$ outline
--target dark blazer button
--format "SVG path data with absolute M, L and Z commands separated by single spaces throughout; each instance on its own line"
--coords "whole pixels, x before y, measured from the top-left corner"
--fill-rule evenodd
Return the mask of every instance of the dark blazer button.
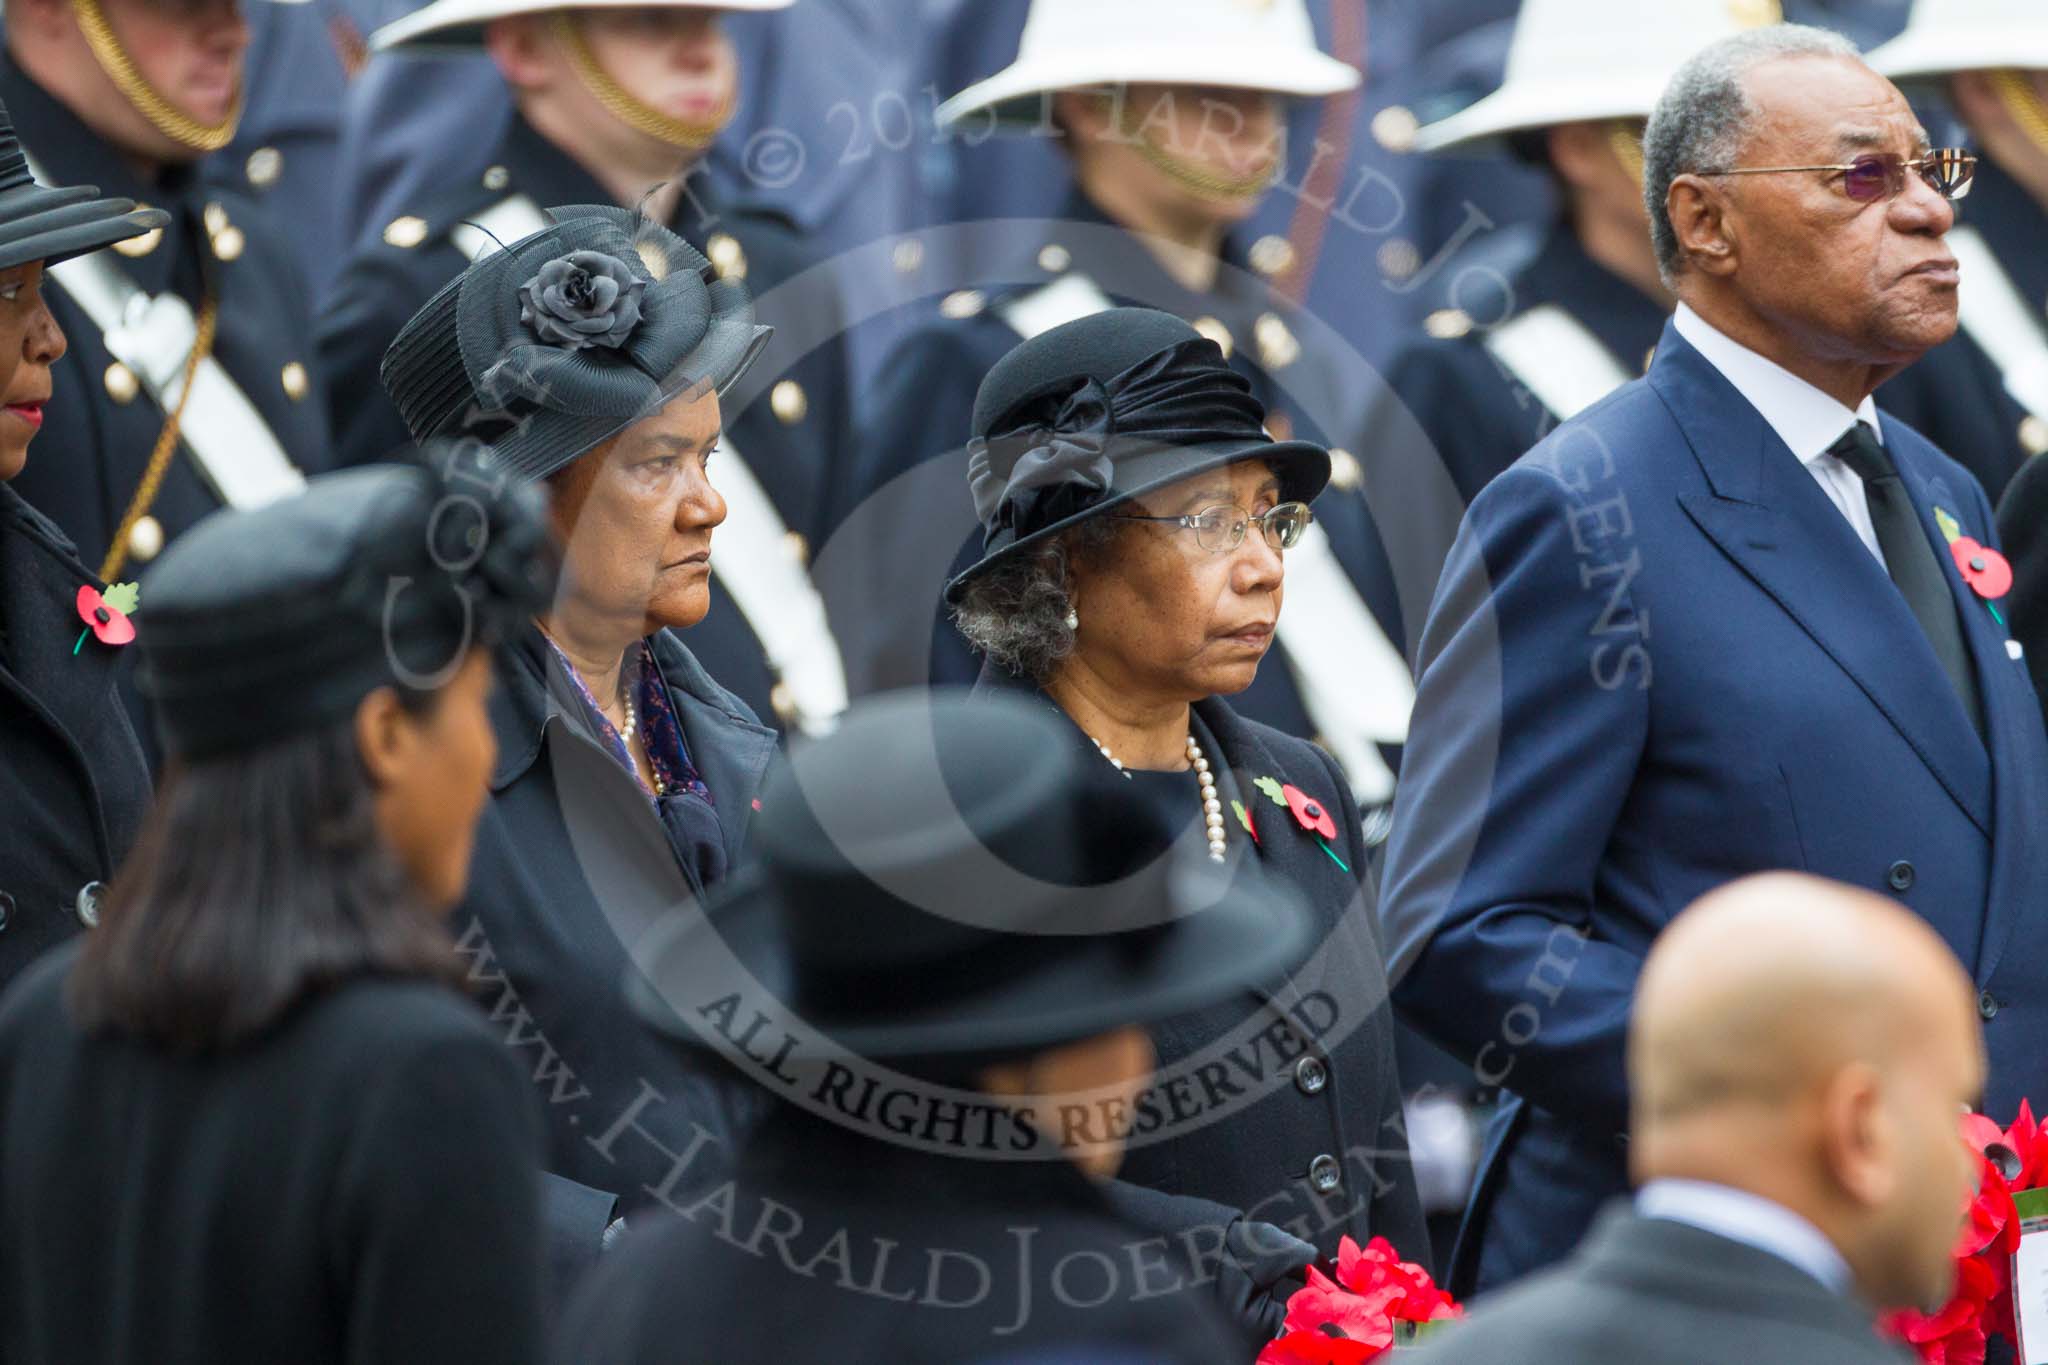
M 1980 1015 L 1984 1020 L 1991 1020 L 1996 1016 L 2001 1007 L 2000 1003 L 1988 990 L 1981 990 L 1978 999 L 1978 1007 Z
M 1335 1157 L 1325 1154 L 1313 1159 L 1308 1169 L 1308 1179 L 1311 1186 L 1317 1193 L 1327 1194 L 1337 1189 L 1341 1181 L 1341 1168 Z
M 95 928 L 99 922 L 101 901 L 105 888 L 100 881 L 90 881 L 80 888 L 75 898 L 74 909 L 81 924 L 88 928 Z
M 0 932 L 4 932 L 13 918 L 15 907 L 15 901 L 11 894 L 0 890 Z
M 1916 870 L 1910 861 L 1901 860 L 1891 865 L 1887 873 L 1887 882 L 1894 891 L 1902 893 L 1911 889 L 1916 882 Z
M 1312 1056 L 1301 1058 L 1295 1069 L 1295 1082 L 1302 1093 L 1313 1096 L 1324 1090 L 1328 1080 L 1327 1068 L 1321 1060 Z

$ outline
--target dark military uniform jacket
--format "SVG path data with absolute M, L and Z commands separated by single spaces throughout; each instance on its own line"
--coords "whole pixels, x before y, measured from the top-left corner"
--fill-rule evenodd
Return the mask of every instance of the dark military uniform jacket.
M 1396 649 L 1405 649 L 1404 618 L 1420 622 L 1433 584 L 1398 575 L 1366 502 L 1355 437 L 1362 432 L 1362 410 L 1346 389 L 1347 372 L 1306 349 L 1301 320 L 1263 284 L 1246 279 L 1243 254 L 1231 242 L 1215 289 L 1194 294 L 1170 277 L 1143 243 L 1113 224 L 1077 190 L 1060 215 L 1068 231 L 1032 241 L 986 288 L 956 292 L 939 303 L 938 315 L 906 336 L 885 363 L 862 417 L 859 447 L 832 496 L 834 570 L 823 584 L 847 659 L 849 680 L 855 694 L 931 682 L 964 685 L 974 681 L 981 665 L 943 614 L 939 594 L 945 581 L 979 556 L 980 539 L 964 471 L 975 393 L 990 368 L 1024 338 L 1005 314 L 1013 304 L 1031 305 L 1049 285 L 1095 306 L 1137 305 L 1173 312 L 1220 342 L 1268 409 L 1274 434 L 1334 443 L 1332 485 L 1313 507 L 1337 559 L 1372 619 Z M 1283 658 L 1277 654 L 1233 705 L 1286 733 L 1309 737 L 1317 728 Z M 1354 433 L 1334 437 L 1325 426 Z
M 119 650 L 79 636 L 84 627 L 75 605 L 81 585 L 102 586 L 58 529 L 24 502 L 7 483 L 0 483 L 0 809 L 7 813 L 0 825 L 0 987 L 43 951 L 97 920 L 98 895 L 133 841 L 151 800 L 148 769 L 115 685 Z M 62 462 L 63 452 L 36 441 L 30 458 Z
M 218 301 L 217 335 L 212 354 L 259 414 L 291 462 L 309 476 L 331 466 L 324 398 L 312 355 L 310 307 L 294 255 L 280 227 L 247 198 L 204 182 L 195 167 L 167 167 L 154 182 L 141 177 L 128 159 L 0 54 L 0 95 L 32 160 L 60 184 L 96 184 L 104 195 L 127 197 L 167 211 L 172 221 L 161 232 L 124 243 L 105 255 L 151 296 L 172 290 L 198 314 L 208 293 Z M 99 565 L 135 492 L 164 424 L 166 415 L 104 344 L 101 330 L 54 280 L 46 293 L 70 348 L 54 368 L 54 392 L 27 468 L 15 483 L 18 491 L 66 532 L 88 564 Z M 222 504 L 183 442 L 148 511 L 149 522 L 138 526 L 121 576 L 131 577 L 170 539 Z
M 707 255 L 724 275 L 742 277 L 755 297 L 758 320 L 778 329 L 760 359 L 725 396 L 726 437 L 709 473 L 720 484 L 718 459 L 743 458 L 787 528 L 783 552 L 807 561 L 835 435 L 846 428 L 847 387 L 836 291 L 823 270 L 782 289 L 811 265 L 804 241 L 785 219 L 711 203 L 693 174 L 669 226 Z M 384 352 L 411 316 L 469 263 L 452 236 L 464 224 L 518 194 L 540 208 L 611 204 L 611 195 L 575 160 L 515 116 L 488 168 L 368 238 L 338 277 L 319 324 L 318 352 L 332 379 L 330 396 L 340 458 L 347 465 L 381 459 L 410 446 L 408 433 L 378 379 Z M 715 556 L 709 616 L 689 632 L 689 646 L 709 672 L 762 716 L 789 722 L 791 709 L 758 639 L 718 576 L 738 567 Z

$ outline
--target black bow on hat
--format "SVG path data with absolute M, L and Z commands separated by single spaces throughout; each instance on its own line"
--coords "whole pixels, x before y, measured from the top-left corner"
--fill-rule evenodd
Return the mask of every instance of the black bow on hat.
M 984 556 L 947 586 L 946 599 L 955 603 L 973 578 L 1004 557 L 1143 494 L 1201 472 L 1249 459 L 1267 460 L 1281 480 L 1284 500 L 1309 502 L 1319 495 L 1330 477 L 1328 452 L 1310 442 L 1276 441 L 1264 430 L 1266 412 L 1244 377 L 1230 368 L 1219 347 L 1181 319 L 1152 309 L 1118 307 L 1066 324 L 1020 343 L 991 369 L 978 390 L 968 462 L 969 486 L 984 533 Z

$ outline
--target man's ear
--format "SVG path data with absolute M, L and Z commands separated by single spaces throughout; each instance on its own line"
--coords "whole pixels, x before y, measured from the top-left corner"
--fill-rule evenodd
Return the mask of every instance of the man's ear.
M 1729 198 L 1722 187 L 1703 177 L 1685 173 L 1674 180 L 1666 196 L 1666 207 L 1684 265 L 1721 278 L 1733 273 L 1740 258 Z
M 537 93 L 551 85 L 555 72 L 551 38 L 545 26 L 550 20 L 546 15 L 521 14 L 497 18 L 486 24 L 483 45 L 506 82 L 517 92 Z
M 1882 1208 L 1895 1197 L 1900 1177 L 1892 1123 L 1886 1108 L 1882 1081 L 1876 1070 L 1865 1062 L 1847 1064 L 1830 1079 L 1822 1093 L 1820 1105 L 1821 1146 L 1828 1169 L 1844 1196 L 1865 1209 Z
M 374 788 L 381 790 L 397 781 L 407 761 L 413 739 L 410 719 L 393 688 L 385 686 L 373 690 L 359 702 L 354 715 L 354 728 L 359 756 Z

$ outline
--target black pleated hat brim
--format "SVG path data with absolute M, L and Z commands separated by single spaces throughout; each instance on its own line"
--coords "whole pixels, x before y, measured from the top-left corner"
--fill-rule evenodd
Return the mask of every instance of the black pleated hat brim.
M 0 193 L 0 269 L 9 269 L 39 260 L 51 265 L 138 236 L 168 224 L 169 216 L 160 209 L 140 208 L 127 199 L 102 199 L 94 186 L 48 187 L 30 182 Z
M 807 1026 L 849 1051 L 872 1060 L 961 1057 L 1039 1050 L 1085 1039 L 1128 1025 L 1143 1025 L 1200 1010 L 1257 984 L 1274 981 L 1298 965 L 1310 949 L 1311 919 L 1297 899 L 1268 889 L 1261 895 L 1234 884 L 1212 903 L 1163 927 L 1090 938 L 1052 964 L 1035 967 L 965 998 L 921 1009 L 898 1002 L 878 1002 L 874 1017 L 851 1018 L 811 1012 L 791 1024 Z M 739 872 L 714 892 L 703 914 L 680 915 L 654 933 L 627 974 L 626 995 L 632 1010 L 651 1027 L 691 1049 L 719 1051 L 716 1044 L 681 1019 L 670 999 L 701 993 L 703 956 L 716 938 L 771 998 L 799 1008 L 779 924 L 786 910 L 779 891 L 759 868 Z M 1126 941 L 1138 935 L 1151 936 L 1140 949 Z
M 1248 460 L 1266 460 L 1280 481 L 1282 500 L 1312 503 L 1328 486 L 1331 465 L 1327 449 L 1309 442 L 1252 440 L 1189 448 L 1172 447 L 1116 459 L 1112 469 L 1112 489 L 1092 506 L 992 550 L 946 585 L 943 600 L 955 605 L 971 581 L 992 567 L 1094 517 L 1103 515 L 1137 496 L 1163 488 L 1196 474 Z

